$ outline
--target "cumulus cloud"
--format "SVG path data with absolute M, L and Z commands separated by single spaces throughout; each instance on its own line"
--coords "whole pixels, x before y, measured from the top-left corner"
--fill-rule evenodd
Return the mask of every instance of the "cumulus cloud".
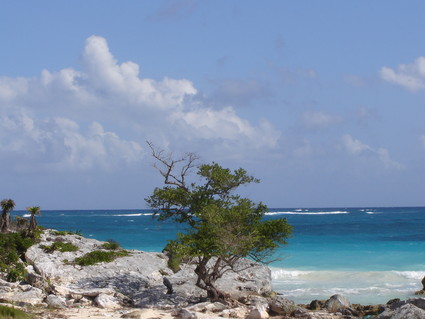
M 161 81 L 140 77 L 140 66 L 132 61 L 119 63 L 110 52 L 106 39 L 98 36 L 91 36 L 86 41 L 81 58 L 82 70 L 68 68 L 53 72 L 42 69 L 40 77 L 30 78 L 0 78 L 0 115 L 2 128 L 0 146 L 0 153 L 8 153 L 17 156 L 25 154 L 24 158 L 37 158 L 38 163 L 44 163 L 56 169 L 78 169 L 83 170 L 95 168 L 110 169 L 140 161 L 142 153 L 141 143 L 148 139 L 161 139 L 164 143 L 189 148 L 189 143 L 203 146 L 232 145 L 226 151 L 242 153 L 255 149 L 266 149 L 275 148 L 281 134 L 267 120 L 260 120 L 257 125 L 240 117 L 232 107 L 213 108 L 204 101 L 195 98 L 199 92 L 189 79 L 173 79 L 165 76 Z
M 388 67 L 382 67 L 380 71 L 380 75 L 382 79 L 388 82 L 396 84 L 401 86 L 411 91 L 421 90 L 425 89 L 425 57 L 418 57 L 413 63 L 409 64 L 400 64 L 395 71 Z
M 403 165 L 391 159 L 390 155 L 388 150 L 384 148 L 373 148 L 348 134 L 341 137 L 342 145 L 345 151 L 350 154 L 356 156 L 369 156 L 376 157 L 383 164 L 384 168 L 389 169 L 403 169 L 404 167 Z
M 23 112 L 18 113 L 0 117 L 0 155 L 4 158 L 14 159 L 17 169 L 26 170 L 32 169 L 41 170 L 85 170 L 96 168 L 108 170 L 138 162 L 142 159 L 143 149 L 137 142 L 121 139 L 117 134 L 105 131 L 99 123 L 93 122 L 85 133 L 77 123 L 69 119 L 59 117 L 55 118 L 46 118 L 42 120 L 36 120 Z
M 309 129 L 319 129 L 327 127 L 332 125 L 341 123 L 343 119 L 341 118 L 343 117 L 331 115 L 323 112 L 317 111 L 307 111 L 302 114 L 302 121 L 305 127 Z

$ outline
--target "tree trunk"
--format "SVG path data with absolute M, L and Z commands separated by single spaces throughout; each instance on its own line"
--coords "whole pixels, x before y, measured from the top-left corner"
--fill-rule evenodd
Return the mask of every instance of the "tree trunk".
M 215 283 L 218 278 L 222 277 L 215 271 L 210 272 L 209 274 L 207 265 L 210 260 L 206 258 L 201 260 L 200 260 L 196 268 L 195 267 L 195 272 L 198 276 L 196 286 L 207 291 L 207 298 L 213 301 L 222 300 L 226 299 L 224 293 L 215 287 Z M 214 270 L 217 270 L 215 266 Z
M 36 229 L 37 225 L 37 223 L 34 215 L 31 215 L 30 220 L 29 230 L 32 231 L 34 231 Z
M 7 233 L 9 232 L 10 224 L 10 214 L 6 212 L 3 212 L 2 215 L 2 225 L 1 232 L 3 233 Z

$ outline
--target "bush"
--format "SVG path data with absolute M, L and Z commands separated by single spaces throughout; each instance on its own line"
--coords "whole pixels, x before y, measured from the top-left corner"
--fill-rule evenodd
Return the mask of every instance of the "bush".
M 122 257 L 128 256 L 129 254 L 128 252 L 124 250 L 118 251 L 104 251 L 96 250 L 98 251 L 93 251 L 84 255 L 84 256 L 77 258 L 74 261 L 75 264 L 82 266 L 87 266 L 92 265 L 103 262 L 111 262 L 117 258 Z
M 82 236 L 82 235 L 81 231 L 75 230 L 77 231 L 71 232 L 73 231 L 56 231 L 52 232 L 52 235 L 57 236 L 73 235 Z
M 28 314 L 21 310 L 14 308 L 0 305 L 0 318 L 9 318 L 22 319 L 33 318 L 33 316 Z
M 24 258 L 25 253 L 29 247 L 36 243 L 36 237 L 33 237 L 34 234 L 30 234 L 25 231 L 17 233 L 0 233 L 0 271 L 6 274 L 6 279 L 9 281 L 15 281 L 24 279 L 26 274 L 25 268 L 19 258 Z
M 54 242 L 52 245 L 48 246 L 43 246 L 45 245 L 40 246 L 45 252 L 50 253 L 55 252 L 53 251 L 68 252 L 73 252 L 78 251 L 78 247 L 73 244 L 69 242 L 63 242 L 57 241 L 59 242 Z
M 107 242 L 102 245 L 102 248 L 109 250 L 116 250 L 120 249 L 120 247 L 119 243 L 113 240 L 108 240 Z
M 14 282 L 24 280 L 27 274 L 27 272 L 23 264 L 19 263 L 15 265 L 13 269 L 12 270 L 11 268 L 7 274 L 7 281 L 12 282 Z

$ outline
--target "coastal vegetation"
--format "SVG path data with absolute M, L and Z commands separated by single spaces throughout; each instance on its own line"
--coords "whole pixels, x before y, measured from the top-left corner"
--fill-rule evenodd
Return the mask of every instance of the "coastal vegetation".
M 28 232 L 22 231 L 21 232 L 9 233 L 3 234 L 5 233 L 0 234 L 0 272 L 4 274 L 7 281 L 15 281 L 20 280 L 25 278 L 26 272 L 24 265 L 21 260 L 24 256 L 27 249 L 32 246 L 35 242 L 33 238 L 28 236 Z
M 15 202 L 11 199 L 4 199 L 0 202 L 1 208 L 2 206 L 1 225 L 1 233 L 5 233 L 9 232 L 11 220 L 10 219 L 10 212 L 14 209 L 15 205 Z
M 0 306 L 0 318 L 4 318 L 23 319 L 28 319 L 33 318 L 33 316 L 19 309 L 12 307 L 1 305 Z
M 41 248 L 46 252 L 51 253 L 55 251 L 66 252 L 73 252 L 78 251 L 78 247 L 73 244 L 69 242 L 66 242 L 58 241 L 56 242 L 55 242 L 51 245 L 50 246 L 40 245 L 40 249 Z
M 103 244 L 102 247 L 103 249 L 112 250 L 116 250 L 120 249 L 120 247 L 119 243 L 113 240 L 109 240 Z
M 28 207 L 27 210 L 30 214 L 29 230 L 32 231 L 34 231 L 35 230 L 37 226 L 37 222 L 35 216 L 36 215 L 40 215 L 40 207 L 38 206 L 30 206 L 32 207 Z
M 160 166 L 154 165 L 164 178 L 165 188 L 155 188 L 152 195 L 146 198 L 146 202 L 154 211 L 159 220 L 171 219 L 187 226 L 187 232 L 178 234 L 177 239 L 171 240 L 165 248 L 170 258 L 169 266 L 174 269 L 178 269 L 178 264 L 184 259 L 188 259 L 196 265 L 195 272 L 197 276 L 196 285 L 200 288 L 206 290 L 209 299 L 222 299 L 226 297 L 216 286 L 216 281 L 228 271 L 241 271 L 238 267 L 240 260 L 247 257 L 257 262 L 267 262 L 277 247 L 286 243 L 286 239 L 290 236 L 292 228 L 284 218 L 271 220 L 264 220 L 264 216 L 267 211 L 267 206 L 261 203 L 256 204 L 251 200 L 240 196 L 234 192 L 240 186 L 259 182 L 259 180 L 247 174 L 245 170 L 240 168 L 233 171 L 222 167 L 216 163 L 197 165 L 198 157 L 193 152 L 176 159 L 155 148 L 152 143 L 148 143 L 152 151 L 152 155 Z M 189 175 L 195 169 L 199 182 L 188 182 Z
M 117 258 L 122 257 L 128 256 L 129 254 L 130 253 L 124 250 L 114 251 L 109 251 L 95 250 L 75 259 L 74 263 L 81 266 L 88 266 L 103 262 L 111 262 Z

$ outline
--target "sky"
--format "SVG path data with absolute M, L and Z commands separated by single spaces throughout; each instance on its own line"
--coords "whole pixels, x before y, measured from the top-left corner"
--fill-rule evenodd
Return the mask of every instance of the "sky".
M 146 209 L 145 199 L 157 187 L 163 186 L 163 180 L 156 169 L 146 140 L 177 158 L 188 151 L 199 154 L 201 164 L 215 162 L 232 169 L 243 168 L 262 182 L 240 188 L 240 194 L 273 207 L 425 206 L 425 80 L 424 1 L 378 1 L 192 0 L 137 1 L 85 0 L 0 1 L 0 198 L 13 198 L 17 209 L 33 206 L 49 209 Z

